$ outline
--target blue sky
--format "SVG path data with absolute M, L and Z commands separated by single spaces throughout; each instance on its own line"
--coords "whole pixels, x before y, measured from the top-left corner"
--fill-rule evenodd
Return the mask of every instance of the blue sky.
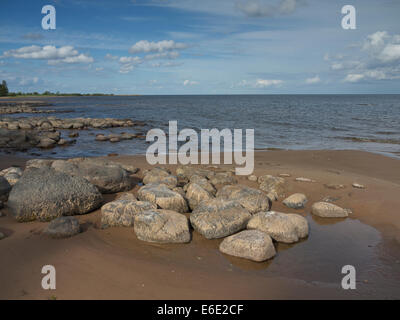
M 99 92 L 119 94 L 252 94 L 361 93 L 400 93 L 400 0 L 357 0 L 349 1 L 315 0 L 170 0 L 137 1 L 125 0 L 76 0 L 40 1 L 2 0 L 0 16 L 0 78 L 8 82 L 10 91 L 24 91 Z M 341 26 L 341 8 L 347 4 L 354 5 L 357 13 L 357 30 L 344 30 Z M 41 29 L 42 7 L 48 3 L 56 8 L 56 30 Z

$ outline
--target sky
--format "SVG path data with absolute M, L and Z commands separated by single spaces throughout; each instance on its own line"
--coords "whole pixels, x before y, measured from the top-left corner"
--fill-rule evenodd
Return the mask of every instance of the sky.
M 136 94 L 332 94 L 400 93 L 400 0 L 357 0 L 347 1 L 325 0 L 112 0 L 54 0 L 40 1 L 2 0 L 0 15 L 0 80 L 6 80 L 10 91 L 17 92 L 50 91 L 90 93 Z M 42 29 L 42 8 L 46 5 L 53 5 L 56 10 L 56 30 Z M 342 6 L 352 4 L 356 10 L 356 29 L 342 29 Z

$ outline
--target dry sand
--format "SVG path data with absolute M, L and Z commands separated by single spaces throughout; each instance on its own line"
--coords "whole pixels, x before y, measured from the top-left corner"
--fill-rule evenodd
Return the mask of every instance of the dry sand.
M 218 245 L 222 240 L 206 240 L 194 231 L 192 243 L 183 245 L 158 245 L 145 243 L 137 240 L 131 228 L 99 229 L 99 211 L 79 217 L 83 227 L 82 233 L 70 239 L 58 240 L 49 239 L 40 233 L 47 224 L 38 222 L 18 223 L 8 216 L 0 218 L 0 231 L 7 235 L 6 239 L 0 241 L 0 299 L 338 299 L 371 299 L 400 298 L 400 161 L 380 155 L 357 151 L 270 151 L 256 153 L 255 166 L 255 175 L 288 173 L 289 194 L 298 192 L 305 193 L 309 201 L 303 210 L 288 209 L 279 201 L 273 203 L 273 210 L 300 213 L 308 219 L 310 226 L 310 234 L 308 238 L 294 245 L 277 244 L 277 257 L 263 263 L 257 263 L 227 256 L 218 251 Z M 337 198 L 335 204 L 353 211 L 349 219 L 322 219 L 310 215 L 311 204 L 327 196 Z M 41 267 L 48 264 L 55 265 L 57 272 L 57 290 L 47 292 L 41 288 Z M 357 290 L 343 290 L 340 285 L 342 277 L 341 268 L 346 264 L 355 265 L 357 272 Z M 143 156 L 118 156 L 111 159 L 145 169 L 150 167 Z M 23 165 L 27 159 L 3 156 L 0 161 L 0 170 L 14 165 Z M 336 190 L 328 189 L 323 184 L 343 184 L 347 188 Z M 293 180 L 298 176 L 314 179 L 315 183 L 297 182 Z M 238 182 L 256 187 L 257 183 L 248 181 L 246 177 L 239 177 Z M 365 185 L 367 189 L 356 189 L 351 186 L 355 182 Z M 112 200 L 116 195 L 109 195 L 107 201 Z

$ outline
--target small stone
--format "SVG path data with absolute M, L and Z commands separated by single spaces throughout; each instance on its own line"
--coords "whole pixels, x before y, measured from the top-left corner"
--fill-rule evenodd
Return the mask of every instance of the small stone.
M 307 199 L 305 195 L 300 193 L 297 193 L 290 196 L 283 201 L 283 204 L 290 208 L 297 209 L 305 208 L 304 207 L 307 202 Z
M 1 231 L 0 233 L 0 240 L 4 239 L 5 237 L 5 236 Z
M 329 189 L 335 190 L 344 189 L 345 187 L 345 185 L 339 184 L 324 184 L 325 187 Z
M 361 189 L 365 189 L 365 186 L 357 183 L 354 183 L 352 184 L 353 188 Z
M 287 177 L 291 177 L 291 174 L 283 173 L 279 174 L 278 176 L 283 178 Z
M 249 181 L 253 181 L 254 182 L 258 180 L 256 179 L 258 179 L 256 175 L 250 175 L 248 178 Z
M 316 181 L 317 180 L 313 180 L 308 178 L 301 177 L 299 177 L 295 179 L 295 181 L 300 182 L 306 182 L 315 183 Z
M 73 132 L 68 135 L 71 139 L 72 138 L 79 137 L 79 133 L 77 132 Z
M 53 238 L 65 238 L 73 236 L 79 233 L 80 232 L 80 228 L 79 221 L 74 217 L 60 217 L 58 218 L 53 220 L 44 231 L 44 235 L 45 234 Z

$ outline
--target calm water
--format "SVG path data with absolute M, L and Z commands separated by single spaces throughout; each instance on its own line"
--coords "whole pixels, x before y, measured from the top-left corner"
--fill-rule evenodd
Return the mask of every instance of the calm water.
M 81 131 L 76 145 L 43 152 L 46 153 L 56 152 L 56 156 L 60 157 L 105 155 L 110 153 L 129 154 L 144 153 L 148 146 L 143 139 L 138 139 L 116 143 L 94 141 L 95 134 L 100 133 L 120 132 L 145 133 L 152 128 L 160 128 L 167 130 L 168 120 L 177 120 L 179 129 L 190 128 L 198 131 L 203 128 L 255 129 L 255 147 L 260 149 L 265 148 L 296 149 L 356 149 L 382 153 L 400 158 L 400 95 L 236 95 L 232 96 L 149 96 L 127 97 L 72 97 L 47 99 L 59 110 L 73 110 L 73 113 L 57 113 L 53 115 L 62 118 L 88 117 L 99 118 L 107 117 L 122 118 L 129 118 L 146 122 L 147 126 L 139 128 L 125 128 Z

